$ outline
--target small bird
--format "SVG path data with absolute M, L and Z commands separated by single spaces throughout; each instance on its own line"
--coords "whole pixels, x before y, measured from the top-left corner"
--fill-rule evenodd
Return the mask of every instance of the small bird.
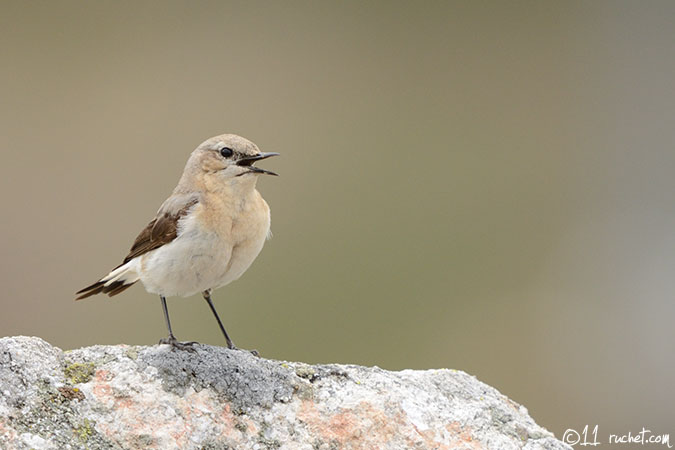
M 169 336 L 160 340 L 160 344 L 170 344 L 173 348 L 189 350 L 195 342 L 179 342 L 173 334 L 166 302 L 166 296 L 189 296 L 201 292 L 213 313 L 230 349 L 237 349 L 226 331 L 211 300 L 211 291 L 237 279 L 247 270 L 259 253 L 270 234 L 270 208 L 255 187 L 260 174 L 278 175 L 254 166 L 255 162 L 274 156 L 279 153 L 262 153 L 254 143 L 235 134 L 224 134 L 207 139 L 193 151 L 187 162 L 183 173 L 171 196 L 162 204 L 156 215 L 137 237 L 123 262 L 100 280 L 77 292 L 76 301 L 102 292 L 113 297 L 140 280 L 148 292 L 159 295 Z

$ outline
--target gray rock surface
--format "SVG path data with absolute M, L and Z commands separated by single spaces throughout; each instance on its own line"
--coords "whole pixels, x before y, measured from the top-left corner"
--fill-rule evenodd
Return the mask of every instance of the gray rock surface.
M 175 351 L 165 344 L 151 347 L 117 346 L 96 346 L 65 352 L 38 338 L 12 337 L 0 338 L 0 448 L 5 449 L 278 449 L 570 449 L 529 417 L 527 410 L 466 373 L 449 369 L 394 372 L 350 365 L 311 365 L 262 359 L 245 352 L 203 345 L 196 346 L 196 352 Z

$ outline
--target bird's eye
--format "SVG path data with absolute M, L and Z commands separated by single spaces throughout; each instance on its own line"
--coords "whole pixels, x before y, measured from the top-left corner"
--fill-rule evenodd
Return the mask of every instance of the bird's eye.
M 231 148 L 226 147 L 222 147 L 224 148 L 220 149 L 220 153 L 223 157 L 228 158 L 232 156 L 234 152 Z

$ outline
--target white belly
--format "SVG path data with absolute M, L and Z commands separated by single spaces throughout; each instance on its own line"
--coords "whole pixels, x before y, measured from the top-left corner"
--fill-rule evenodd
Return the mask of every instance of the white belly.
M 231 239 L 224 239 L 222 233 L 204 230 L 199 224 L 195 216 L 187 217 L 181 224 L 181 231 L 174 241 L 145 254 L 139 258 L 140 280 L 148 292 L 166 296 L 190 296 L 206 290 L 221 287 L 239 278 L 250 266 L 261 250 L 269 230 L 269 211 L 267 208 L 264 215 L 247 219 L 245 225 L 238 221 L 233 221 Z M 237 223 L 246 227 L 238 229 Z

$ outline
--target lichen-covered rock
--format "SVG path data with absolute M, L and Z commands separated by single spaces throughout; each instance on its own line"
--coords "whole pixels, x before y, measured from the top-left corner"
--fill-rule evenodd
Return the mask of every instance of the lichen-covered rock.
M 570 449 L 533 421 L 524 409 L 493 389 L 461 371 L 439 370 L 390 372 L 378 368 L 338 365 L 317 365 L 267 360 L 245 352 L 203 345 L 196 346 L 196 352 L 175 351 L 166 345 L 148 347 L 98 346 L 63 352 L 38 338 L 12 337 L 0 339 L 0 448 L 5 449 L 287 449 Z

